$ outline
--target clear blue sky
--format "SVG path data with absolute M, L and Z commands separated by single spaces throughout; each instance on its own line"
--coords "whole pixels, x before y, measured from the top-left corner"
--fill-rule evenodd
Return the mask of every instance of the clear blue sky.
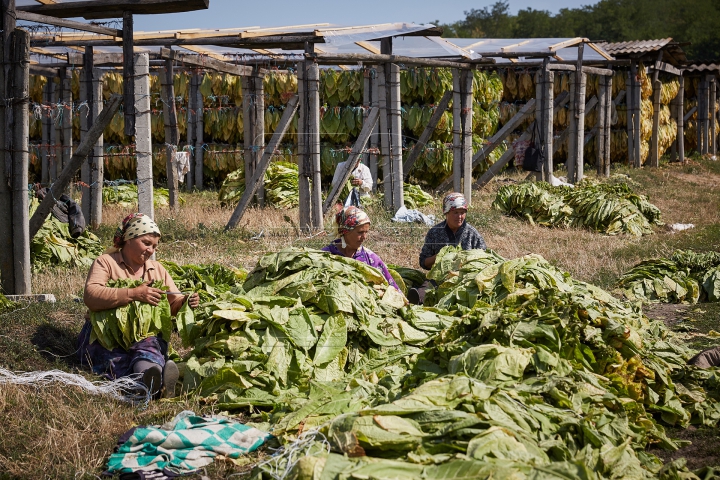
M 450 22 L 464 18 L 464 11 L 492 5 L 494 1 L 440 0 L 309 0 L 302 2 L 294 0 L 210 0 L 210 9 L 202 11 L 168 15 L 136 16 L 135 27 L 137 31 L 170 30 L 189 28 L 227 28 L 249 26 L 278 26 L 317 23 L 329 23 L 343 25 L 360 25 L 393 22 L 409 22 L 424 23 L 433 21 Z M 510 0 L 510 7 L 513 12 L 529 7 L 557 12 L 561 8 L 571 8 L 586 4 L 594 4 L 595 0 L 584 1 L 570 0 Z

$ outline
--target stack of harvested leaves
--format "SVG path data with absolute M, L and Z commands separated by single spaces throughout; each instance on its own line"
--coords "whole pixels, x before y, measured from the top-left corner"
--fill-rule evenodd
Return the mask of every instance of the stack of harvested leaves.
M 170 261 L 161 261 L 162 265 L 166 268 L 179 290 L 184 293 L 197 292 L 200 296 L 202 302 L 208 301 L 220 294 L 231 290 L 232 288 L 241 287 L 247 275 L 246 271 L 239 269 L 232 269 L 219 264 L 201 265 L 194 265 L 190 264 L 182 266 Z
M 507 185 L 500 189 L 493 203 L 495 208 L 507 214 L 524 218 L 533 223 L 554 227 L 583 227 L 610 235 L 625 233 L 636 236 L 647 235 L 653 233 L 652 225 L 662 225 L 660 210 L 648 201 L 647 197 L 635 194 L 627 183 L 603 184 L 584 181 L 574 187 L 554 187 L 544 182 Z
M 98 237 L 86 230 L 77 238 L 73 238 L 70 234 L 68 224 L 61 222 L 50 214 L 31 242 L 31 263 L 34 271 L 39 271 L 47 267 L 59 266 L 64 267 L 88 267 L 102 253 L 104 249 Z M 38 203 L 34 200 L 31 215 Z
M 11 301 L 1 293 L 0 294 L 0 312 L 13 309 L 17 305 L 16 302 Z
M 133 184 L 124 184 L 114 185 L 103 187 L 102 196 L 102 200 L 103 204 L 116 204 L 122 207 L 129 208 L 135 208 L 138 204 L 138 196 L 137 185 Z M 162 207 L 169 206 L 169 193 L 168 189 L 157 187 L 153 187 L 153 199 L 155 207 Z M 179 197 L 180 204 L 184 203 L 184 199 Z
M 440 332 L 421 354 L 401 364 L 389 358 L 381 370 L 357 370 L 331 385 L 313 382 L 309 399 L 285 403 L 295 412 L 282 417 L 282 401 L 270 416 L 276 436 L 292 440 L 297 431 L 300 440 L 288 446 L 285 455 L 270 460 L 257 469 L 268 479 L 288 468 L 296 479 L 385 478 L 534 478 L 555 479 L 578 478 L 698 478 L 677 462 L 666 465 L 644 449 L 651 444 L 674 450 L 679 444 L 667 437 L 660 422 L 686 427 L 689 422 L 716 425 L 720 417 L 716 374 L 684 365 L 690 354 L 661 323 L 649 321 L 641 313 L 596 287 L 576 281 L 535 255 L 507 261 L 488 251 L 460 251 L 449 246 L 440 253 L 430 278 L 440 279 L 437 308 L 453 310 L 458 322 Z M 312 435 L 328 443 L 307 441 Z M 290 461 L 306 453 L 297 463 Z
M 295 163 L 283 161 L 277 161 L 270 164 L 267 169 L 264 177 L 265 198 L 267 203 L 278 208 L 291 208 L 299 205 L 298 167 Z M 245 191 L 245 175 L 243 169 L 238 169 L 227 176 L 218 193 L 218 200 L 225 205 L 234 205 L 238 203 Z
M 682 303 L 696 303 L 700 301 L 716 302 L 720 300 L 720 253 L 714 252 L 700 253 L 678 250 L 669 258 L 647 260 L 639 263 L 621 277 L 617 284 L 628 299 L 649 302 Z

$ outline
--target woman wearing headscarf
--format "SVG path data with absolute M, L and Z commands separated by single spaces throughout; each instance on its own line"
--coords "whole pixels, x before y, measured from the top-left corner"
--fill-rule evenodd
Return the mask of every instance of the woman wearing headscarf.
M 332 243 L 321 250 L 357 260 L 380 270 L 390 285 L 400 290 L 398 286 L 392 277 L 387 267 L 380 257 L 369 249 L 363 246 L 369 232 L 371 222 L 369 216 L 365 212 L 354 206 L 348 206 L 339 211 L 336 216 L 337 232 L 338 238 Z
M 90 311 L 94 312 L 126 306 L 135 300 L 157 306 L 163 295 L 167 295 L 172 315 L 176 315 L 186 299 L 192 309 L 200 305 L 197 292 L 191 295 L 171 294 L 151 286 L 153 282 L 159 280 L 173 292 L 178 290 L 170 275 L 160 263 L 151 259 L 157 248 L 161 235 L 157 224 L 149 217 L 141 213 L 135 213 L 125 218 L 115 233 L 112 246 L 94 261 L 87 276 L 84 292 L 84 302 Z M 156 336 L 148 337 L 133 344 L 128 351 L 121 348 L 107 350 L 97 341 L 90 343 L 91 325 L 88 315 L 78 340 L 81 363 L 89 364 L 95 373 L 117 378 L 135 374 L 141 375 L 142 382 L 156 398 L 163 388 L 165 396 L 172 396 L 179 374 L 175 363 L 167 359 L 167 339 Z M 111 288 L 107 286 L 108 281 L 117 279 L 142 280 L 143 284 L 134 288 Z
M 453 192 L 446 195 L 443 200 L 443 213 L 446 219 L 432 227 L 427 234 L 419 258 L 420 267 L 430 270 L 435 262 L 437 254 L 445 246 L 460 246 L 463 250 L 478 249 L 486 249 L 487 247 L 483 238 L 477 230 L 466 222 L 468 207 L 467 201 L 462 193 Z M 432 285 L 430 281 L 426 281 L 420 288 L 408 290 L 408 299 L 412 304 L 423 304 L 426 288 Z

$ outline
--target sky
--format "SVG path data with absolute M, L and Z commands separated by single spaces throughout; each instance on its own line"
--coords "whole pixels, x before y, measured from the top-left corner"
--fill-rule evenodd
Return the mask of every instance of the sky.
M 399 22 L 429 23 L 438 20 L 443 24 L 463 19 L 465 11 L 492 5 L 495 1 L 441 0 L 307 0 L 301 2 L 294 0 L 267 0 L 261 1 L 239 0 L 210 0 L 209 10 L 167 15 L 135 16 L 135 30 L 140 31 L 171 30 L 194 28 L 211 29 L 256 26 L 264 27 L 324 23 L 343 25 L 360 25 Z M 510 8 L 513 13 L 528 7 L 556 12 L 561 8 L 574 8 L 586 4 L 594 4 L 595 0 L 584 1 L 570 0 L 510 0 Z

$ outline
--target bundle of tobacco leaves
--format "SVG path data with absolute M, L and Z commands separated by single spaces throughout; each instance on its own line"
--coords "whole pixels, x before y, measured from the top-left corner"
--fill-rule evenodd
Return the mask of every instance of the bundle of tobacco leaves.
M 179 290 L 183 293 L 197 292 L 200 296 L 201 302 L 208 301 L 220 294 L 242 286 L 247 274 L 244 270 L 231 268 L 219 264 L 199 265 L 195 265 L 189 264 L 181 266 L 174 262 L 162 260 L 161 263 L 166 269 L 172 278 Z
M 161 335 L 166 341 L 170 339 L 173 327 L 171 316 L 171 308 L 166 296 L 163 296 L 159 304 L 155 306 L 138 301 L 133 301 L 126 306 L 95 312 L 90 311 L 90 320 L 92 327 L 90 342 L 98 340 L 101 345 L 109 350 L 118 347 L 128 350 L 135 343 L 148 337 Z M 117 279 L 108 281 L 107 286 L 111 288 L 135 288 L 142 284 L 142 280 Z M 156 281 L 151 284 L 152 287 L 167 290 L 161 281 Z
M 123 207 L 129 208 L 138 206 L 138 196 L 137 185 L 133 184 L 120 184 L 103 187 L 102 194 L 102 200 L 103 204 L 116 204 Z M 169 206 L 169 190 L 161 187 L 153 187 L 153 199 L 155 207 Z M 180 204 L 184 203 L 184 199 L 179 197 Z
M 1 293 L 0 294 L 0 312 L 7 310 L 10 310 L 16 307 L 17 303 L 11 301 L 5 296 Z
M 524 218 L 533 223 L 553 227 L 582 227 L 610 235 L 625 233 L 636 236 L 647 235 L 653 233 L 652 225 L 662 225 L 660 210 L 648 201 L 647 197 L 635 194 L 627 183 L 602 184 L 584 180 L 573 188 L 564 186 L 555 187 L 545 182 L 525 183 L 504 186 L 499 191 L 492 205 L 497 209 L 507 214 Z
M 672 254 L 670 258 L 662 258 L 643 261 L 633 267 L 620 278 L 617 285 L 628 299 L 649 302 L 682 303 L 696 303 L 700 301 L 716 302 L 720 300 L 720 253 L 716 252 L 697 253 L 690 250 L 686 251 L 678 250 Z
M 271 162 L 266 171 L 264 179 L 265 197 L 267 203 L 278 208 L 291 208 L 297 206 L 299 202 L 298 171 L 298 167 L 295 163 L 283 161 Z M 218 193 L 218 200 L 225 205 L 234 205 L 238 203 L 245 191 L 245 178 L 244 169 L 241 168 L 229 174 L 223 183 Z

